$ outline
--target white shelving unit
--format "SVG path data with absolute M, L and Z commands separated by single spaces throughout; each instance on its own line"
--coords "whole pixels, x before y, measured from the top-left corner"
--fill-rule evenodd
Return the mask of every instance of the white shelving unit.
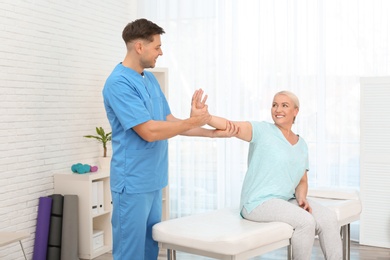
M 78 195 L 79 203 L 79 257 L 82 259 L 92 259 L 105 253 L 109 252 L 112 248 L 111 217 L 112 206 L 111 201 L 111 196 L 109 182 L 109 172 L 102 172 L 79 174 L 70 173 L 64 174 L 54 174 L 54 193 L 59 194 L 68 195 L 66 194 Z M 93 213 L 93 182 L 103 181 L 103 209 L 96 213 Z M 103 231 L 103 237 L 99 237 L 99 240 L 94 239 L 94 230 Z M 95 249 L 97 240 L 101 242 L 103 239 L 103 245 Z
M 147 70 L 153 73 L 160 85 L 161 89 L 168 100 L 168 70 L 167 68 L 157 67 L 158 68 L 149 69 Z
M 167 100 L 168 100 L 168 69 L 166 68 L 154 68 L 148 70 L 153 73 L 160 85 L 161 89 L 163 92 Z M 169 219 L 169 185 L 163 189 L 162 194 L 162 221 Z M 166 250 L 160 250 L 159 255 L 159 259 L 165 259 L 167 258 L 167 254 Z
M 157 67 L 158 68 L 149 69 L 147 70 L 153 73 L 159 83 L 162 90 L 164 94 L 168 101 L 168 70 L 167 68 Z M 169 186 L 168 186 L 163 189 L 162 194 L 163 199 L 162 204 L 162 220 L 166 220 L 169 219 Z

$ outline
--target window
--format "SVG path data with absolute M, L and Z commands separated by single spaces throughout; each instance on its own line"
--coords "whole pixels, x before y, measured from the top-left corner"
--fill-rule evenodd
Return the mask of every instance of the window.
M 235 120 L 270 120 L 270 108 L 274 93 L 284 89 L 292 91 L 300 98 L 301 108 L 293 130 L 308 142 L 310 153 L 310 165 L 309 178 L 311 186 L 359 186 L 359 126 L 360 122 L 359 103 L 360 95 L 359 77 L 364 76 L 388 75 L 390 71 L 389 52 L 390 4 L 387 0 L 309 1 L 248 1 L 218 0 L 210 1 L 203 0 L 181 1 L 175 0 L 157 1 L 138 1 L 138 16 L 148 18 L 163 27 L 167 33 L 162 36 L 164 55 L 158 59 L 157 66 L 169 67 L 169 101 L 173 115 L 183 119 L 189 116 L 191 95 L 196 88 L 203 88 L 208 95 L 209 111 L 213 114 Z M 227 206 L 238 205 L 242 181 L 245 175 L 248 144 L 236 139 L 216 139 L 176 137 L 170 140 L 170 184 L 171 216 L 175 217 Z

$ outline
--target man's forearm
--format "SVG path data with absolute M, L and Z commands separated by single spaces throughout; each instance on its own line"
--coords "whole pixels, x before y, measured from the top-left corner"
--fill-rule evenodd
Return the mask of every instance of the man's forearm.
M 213 137 L 213 133 L 214 129 L 208 129 L 200 127 L 192 129 L 191 129 L 181 133 L 180 135 L 186 136 L 190 136 L 207 137 Z
M 142 124 L 138 125 L 133 128 L 137 133 L 139 135 L 146 141 L 151 142 L 155 141 L 168 139 L 186 132 L 192 129 L 200 128 L 200 123 L 193 118 L 189 118 L 184 120 L 170 121 L 157 121 L 151 120 Z

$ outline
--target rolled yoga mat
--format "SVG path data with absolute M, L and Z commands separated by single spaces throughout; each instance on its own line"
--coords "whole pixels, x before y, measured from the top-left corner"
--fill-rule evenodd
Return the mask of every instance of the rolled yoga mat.
M 50 260 L 60 260 L 61 256 L 61 248 L 62 226 L 63 204 L 63 196 L 59 194 L 54 194 L 50 196 L 53 200 L 53 203 L 51 212 L 50 225 L 48 244 L 48 256 Z
M 61 259 L 61 248 L 57 247 L 48 247 L 47 254 L 47 260 L 50 260 Z
M 50 220 L 52 204 L 52 198 L 48 197 L 40 197 L 39 200 L 36 229 L 34 245 L 33 260 L 46 260 L 48 240 L 49 234 L 50 224 Z
M 51 214 L 57 216 L 62 216 L 63 214 L 63 204 L 64 196 L 60 194 L 55 194 L 48 196 L 51 197 L 53 199 L 52 210 L 51 209 Z
M 61 260 L 79 260 L 78 253 L 78 225 L 79 227 L 78 218 L 79 218 L 78 213 L 78 195 L 64 195 L 63 217 L 62 230 L 62 235 L 61 256 Z

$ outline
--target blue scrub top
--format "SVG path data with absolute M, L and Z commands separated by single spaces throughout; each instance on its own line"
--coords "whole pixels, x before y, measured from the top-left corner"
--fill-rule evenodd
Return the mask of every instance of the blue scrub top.
M 154 191 L 162 188 L 166 186 L 168 182 L 168 140 L 148 142 L 141 138 L 132 128 L 135 126 L 150 120 L 165 121 L 167 116 L 171 113 L 169 106 L 157 80 L 151 72 L 145 71 L 143 76 L 131 69 L 124 66 L 120 63 L 115 68 L 106 81 L 103 91 L 104 104 L 106 111 L 112 130 L 112 144 L 113 154 L 111 162 L 110 176 L 111 190 L 115 192 L 137 193 Z

